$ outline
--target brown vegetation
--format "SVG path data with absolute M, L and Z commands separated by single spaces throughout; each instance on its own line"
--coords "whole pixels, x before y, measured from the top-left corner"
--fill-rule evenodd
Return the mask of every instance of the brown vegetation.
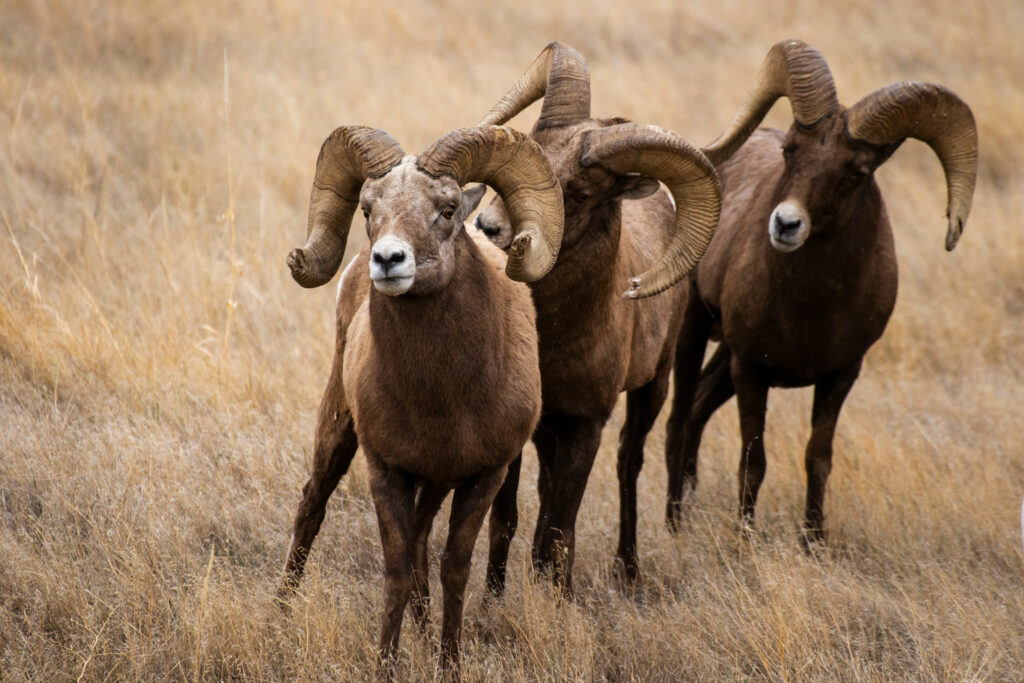
M 88 3 L 11 0 L 0 7 L 0 643 L 0 678 L 24 679 L 360 679 L 375 666 L 381 547 L 361 456 L 333 499 L 290 616 L 272 604 L 299 487 L 308 475 L 316 408 L 333 356 L 335 287 L 300 291 L 282 261 L 303 229 L 316 149 L 340 123 L 375 123 L 417 150 L 454 126 L 473 124 L 523 64 L 550 40 L 564 40 L 588 56 L 594 109 L 665 126 L 700 144 L 715 138 L 739 106 L 769 45 L 799 36 L 829 57 L 841 102 L 902 78 L 944 83 L 970 104 L 978 121 L 981 167 L 968 228 L 953 255 L 937 239 L 945 198 L 941 170 L 927 146 L 909 141 L 876 174 L 888 201 L 901 277 L 898 301 L 884 336 L 871 348 L 838 427 L 828 495 L 829 550 L 811 559 L 797 549 L 810 391 L 792 390 L 769 407 L 766 447 L 774 454 L 758 504 L 759 537 L 748 544 L 735 537 L 736 418 L 729 406 L 715 414 L 704 433 L 696 511 L 678 539 L 664 531 L 663 420 L 652 429 L 638 491 L 642 586 L 637 598 L 622 596 L 609 578 L 618 524 L 614 433 L 622 424 L 623 406 L 610 419 L 576 524 L 575 602 L 559 604 L 546 582 L 531 582 L 529 542 L 512 542 L 507 595 L 501 604 L 484 602 L 484 543 L 478 543 L 466 598 L 463 668 L 469 680 L 873 679 L 1017 679 L 1024 666 L 1024 568 L 1019 525 L 1024 482 L 1022 391 L 1024 385 L 1023 174 L 1019 162 L 1024 96 L 1019 86 L 1021 3 L 845 2 L 840 6 L 756 3 L 581 3 L 496 6 L 480 2 L 222 5 L 208 2 Z M 403 638 L 402 665 L 416 681 L 435 672 L 435 634 Z M 524 526 L 537 520 L 536 455 L 526 449 L 519 509 Z M 778 103 L 766 124 L 784 128 L 793 119 L 788 104 Z M 511 123 L 527 131 L 537 112 L 528 110 Z M 364 243 L 353 229 L 351 254 Z

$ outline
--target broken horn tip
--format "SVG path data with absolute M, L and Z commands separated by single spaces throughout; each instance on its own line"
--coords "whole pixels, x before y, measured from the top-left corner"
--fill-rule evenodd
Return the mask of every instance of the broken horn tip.
M 629 279 L 629 288 L 622 294 L 622 298 L 626 300 L 634 300 L 640 298 L 641 279 L 638 277 L 633 277 Z

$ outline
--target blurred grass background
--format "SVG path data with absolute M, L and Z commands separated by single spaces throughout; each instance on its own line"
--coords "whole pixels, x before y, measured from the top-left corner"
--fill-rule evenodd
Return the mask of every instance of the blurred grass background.
M 582 3 L 221 2 L 5 0 L 0 15 L 0 680 L 213 679 L 363 679 L 374 668 L 381 581 L 376 523 L 360 457 L 332 501 L 295 609 L 285 616 L 271 602 L 310 456 L 314 418 L 332 354 L 334 286 L 306 292 L 290 281 L 283 255 L 303 241 L 308 194 L 319 144 L 335 126 L 354 122 L 387 129 L 411 152 L 454 128 L 475 123 L 550 40 L 563 40 L 591 62 L 594 115 L 621 115 L 671 128 L 698 145 L 711 141 L 733 116 L 771 43 L 796 36 L 822 50 L 845 106 L 896 80 L 913 79 L 945 83 L 971 104 L 979 126 L 981 170 L 972 214 L 957 252 L 943 252 L 945 192 L 941 167 L 925 145 L 910 141 L 878 172 L 896 234 L 902 284 L 896 311 L 843 411 L 828 499 L 829 550 L 807 558 L 796 543 L 804 490 L 802 463 L 810 410 L 809 389 L 772 393 L 767 437 L 769 468 L 758 506 L 762 537 L 750 544 L 738 540 L 733 516 L 739 443 L 733 402 L 714 417 L 704 438 L 698 511 L 678 540 L 664 532 L 663 416 L 651 436 L 641 482 L 640 552 L 645 581 L 637 596 L 620 595 L 609 575 L 618 525 L 614 450 L 621 414 L 609 424 L 579 519 L 576 603 L 561 604 L 526 571 L 535 512 L 535 462 L 528 450 L 508 596 L 503 605 L 483 602 L 483 544 L 478 548 L 466 613 L 465 672 L 470 680 L 844 679 L 1019 680 L 1024 667 L 1024 571 L 1018 512 L 1024 489 L 1024 237 L 1024 178 L 1019 161 L 1024 125 L 1024 5 L 1013 0 L 954 4 L 849 2 Z M 402 675 L 428 681 L 433 675 L 437 625 L 426 640 L 405 629 Z M 788 127 L 790 110 L 782 101 L 768 123 Z M 539 111 L 535 105 L 512 123 L 527 131 Z

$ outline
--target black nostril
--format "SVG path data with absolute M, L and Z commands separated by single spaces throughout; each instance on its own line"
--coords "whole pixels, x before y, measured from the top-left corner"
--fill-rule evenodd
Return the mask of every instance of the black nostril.
M 802 222 L 800 218 L 796 218 L 792 220 L 786 220 L 783 216 L 776 214 L 776 224 L 782 232 L 798 229 Z
M 386 256 L 379 252 L 373 252 L 372 257 L 373 261 L 386 269 L 394 265 L 401 263 L 405 260 L 406 256 L 405 252 L 401 250 L 396 250 Z

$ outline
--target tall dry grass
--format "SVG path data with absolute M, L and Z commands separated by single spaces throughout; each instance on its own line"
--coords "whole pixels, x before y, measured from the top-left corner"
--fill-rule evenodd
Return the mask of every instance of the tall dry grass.
M 663 530 L 662 422 L 653 432 L 640 485 L 643 586 L 635 597 L 619 594 L 609 576 L 617 523 L 614 447 L 619 414 L 608 427 L 579 520 L 578 601 L 560 604 L 528 571 L 528 541 L 536 513 L 532 452 L 527 455 L 521 532 L 513 545 L 510 593 L 503 604 L 484 603 L 479 551 L 467 608 L 465 670 L 470 680 L 874 679 L 1019 680 L 1024 673 L 1024 571 L 1018 515 L 1024 484 L 1022 393 L 1024 346 L 1024 174 L 1020 169 L 1024 5 L 1013 0 L 985 3 L 757 3 L 509 3 L 241 2 L 78 2 L 6 0 L 0 14 L 0 680 L 215 679 L 363 679 L 372 671 L 380 600 L 380 545 L 360 459 L 333 500 L 294 610 L 285 616 L 271 602 L 300 486 L 308 473 L 313 416 L 332 353 L 333 287 L 304 292 L 290 282 L 282 257 L 302 240 L 308 191 L 319 142 L 341 122 L 385 127 L 413 151 L 450 129 L 475 122 L 549 40 L 564 39 L 591 59 L 595 113 L 624 115 L 673 128 L 698 144 L 711 140 L 730 119 L 770 44 L 798 36 L 823 50 L 846 105 L 892 81 L 911 78 L 944 82 L 973 105 L 981 137 L 981 172 L 968 232 L 953 255 L 942 252 L 944 193 L 941 170 L 926 146 L 908 142 L 879 173 L 896 229 L 902 281 L 897 309 L 884 338 L 872 349 L 840 423 L 827 509 L 831 538 L 827 552 L 808 558 L 797 546 L 810 398 L 806 390 L 773 393 L 768 428 L 769 470 L 759 506 L 760 538 L 740 542 L 733 515 L 739 443 L 732 403 L 712 419 L 705 437 L 698 508 L 678 540 Z M 402 670 L 415 680 L 432 678 L 435 640 L 405 631 Z M 780 103 L 769 121 L 786 126 L 789 108 Z M 527 128 L 536 108 L 514 122 Z

